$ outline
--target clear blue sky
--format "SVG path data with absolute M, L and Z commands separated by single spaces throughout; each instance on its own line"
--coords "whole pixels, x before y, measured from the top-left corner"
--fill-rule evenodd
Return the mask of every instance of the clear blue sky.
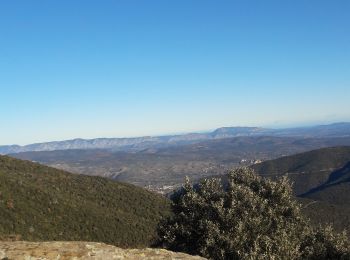
M 216 1 L 197 0 L 156 1 L 110 0 L 30 1 L 2 0 L 0 7 L 0 144 L 25 144 L 35 142 L 76 138 L 115 137 L 163 134 L 212 129 L 217 127 L 239 125 L 280 126 L 346 121 L 350 121 L 350 1 L 297 0 L 275 1 L 266 0 Z

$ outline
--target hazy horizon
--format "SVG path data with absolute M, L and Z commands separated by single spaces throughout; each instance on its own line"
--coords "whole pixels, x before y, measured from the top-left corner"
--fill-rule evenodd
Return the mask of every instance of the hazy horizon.
M 344 120 L 344 121 L 313 122 L 293 124 L 273 125 L 226 125 L 208 129 L 196 129 L 187 131 L 183 131 L 163 133 L 159 133 L 146 135 L 112 136 L 91 136 L 81 137 L 81 136 L 64 139 L 60 139 L 40 140 L 32 142 L 26 143 L 14 143 L 8 144 L 10 143 L 2 144 L 0 142 L 0 146 L 8 146 L 15 145 L 24 146 L 34 144 L 42 143 L 57 142 L 75 140 L 80 139 L 84 140 L 103 139 L 124 138 L 155 137 L 164 136 L 179 135 L 192 134 L 209 133 L 216 130 L 220 128 L 231 127 L 254 127 L 270 129 L 281 129 L 310 127 L 324 125 L 329 125 L 339 123 L 350 123 L 350 119 L 349 121 Z
M 323 0 L 301 1 L 202 1 L 176 1 L 172 2 L 156 1 L 67 1 L 47 2 L 21 1 L 0 2 L 0 30 L 2 37 L 0 44 L 0 110 L 1 126 L 0 145 L 24 144 L 80 138 L 152 136 L 203 131 L 228 126 L 288 127 L 331 123 L 350 120 L 350 2 L 343 0 L 332 2 Z

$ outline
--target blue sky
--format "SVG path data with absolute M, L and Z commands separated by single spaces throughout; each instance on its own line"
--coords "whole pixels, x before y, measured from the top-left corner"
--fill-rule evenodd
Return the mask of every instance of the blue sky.
M 223 126 L 246 125 L 271 126 L 278 127 L 350 120 L 350 1 L 295 0 L 277 1 L 263 0 L 225 1 L 187 0 L 165 1 L 101 0 L 49 1 L 5 0 L 0 2 L 0 144 L 25 144 L 35 142 L 76 138 L 115 137 L 165 134 L 212 129 Z

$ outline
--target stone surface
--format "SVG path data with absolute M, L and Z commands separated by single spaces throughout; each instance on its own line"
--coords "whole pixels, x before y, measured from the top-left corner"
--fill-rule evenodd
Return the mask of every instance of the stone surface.
M 112 259 L 129 259 L 133 260 L 140 259 L 172 259 L 176 260 L 185 259 L 194 260 L 205 259 L 197 256 L 192 256 L 182 253 L 177 253 L 165 250 L 166 249 L 152 249 L 148 248 L 144 249 L 123 249 L 102 243 L 88 242 L 35 242 L 16 241 L 12 242 L 0 242 L 0 260 L 8 260 L 12 259 L 25 260 L 49 260 L 53 259 L 57 260 L 80 259 L 99 259 L 103 260 Z

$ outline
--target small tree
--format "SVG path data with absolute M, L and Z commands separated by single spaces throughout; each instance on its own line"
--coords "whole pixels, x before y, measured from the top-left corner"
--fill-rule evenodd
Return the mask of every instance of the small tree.
M 303 243 L 304 239 L 310 236 L 311 232 L 306 221 L 302 216 L 299 205 L 293 200 L 291 186 L 285 177 L 275 182 L 258 176 L 249 168 L 241 168 L 231 172 L 228 176 L 227 184 L 223 185 L 221 179 L 216 178 L 203 180 L 197 187 L 193 187 L 188 180 L 181 191 L 174 195 L 173 202 L 173 215 L 162 223 L 159 228 L 160 245 L 173 250 L 197 254 L 213 259 L 298 259 L 304 257 L 311 258 L 314 244 L 311 240 L 307 243 Z M 302 251 L 308 249 L 309 255 Z

